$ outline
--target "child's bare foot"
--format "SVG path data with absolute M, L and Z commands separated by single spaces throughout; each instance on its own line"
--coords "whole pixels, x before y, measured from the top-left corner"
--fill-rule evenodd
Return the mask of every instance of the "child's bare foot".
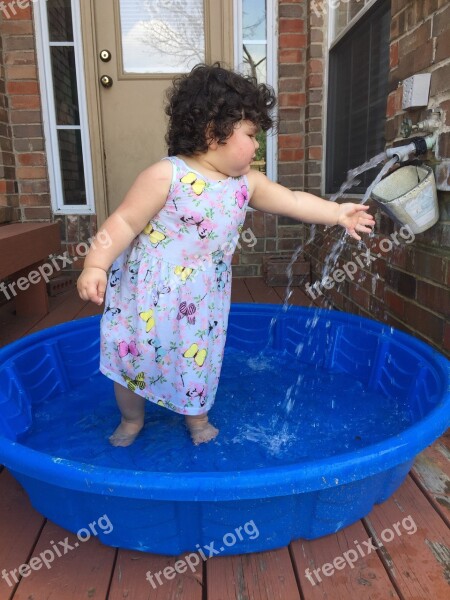
M 133 443 L 143 427 L 143 423 L 136 423 L 128 422 L 123 420 L 114 432 L 109 438 L 111 444 L 116 447 L 127 447 Z
M 186 425 L 190 432 L 193 443 L 196 445 L 207 442 L 213 439 L 217 436 L 219 430 L 209 423 L 207 414 L 203 415 L 193 416 L 185 416 Z

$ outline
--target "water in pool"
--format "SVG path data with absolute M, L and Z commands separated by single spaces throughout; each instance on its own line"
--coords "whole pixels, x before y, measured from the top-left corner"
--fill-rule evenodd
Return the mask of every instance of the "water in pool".
M 409 411 L 403 402 L 387 398 L 366 388 L 347 374 L 327 371 L 300 363 L 296 358 L 285 353 L 267 351 L 257 356 L 227 346 L 216 403 L 210 413 L 210 419 L 220 430 L 219 436 L 214 442 L 195 447 L 190 441 L 182 416 L 148 402 L 145 429 L 133 445 L 127 448 L 112 448 L 107 439 L 119 422 L 119 413 L 115 403 L 111 381 L 99 374 L 77 389 L 34 405 L 34 426 L 19 441 L 32 448 L 56 457 L 105 467 L 164 472 L 245 470 L 314 460 L 358 449 L 393 436 L 411 424 Z

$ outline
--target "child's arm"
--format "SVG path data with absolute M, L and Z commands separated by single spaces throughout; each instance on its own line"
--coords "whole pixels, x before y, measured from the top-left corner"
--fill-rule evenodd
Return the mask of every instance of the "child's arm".
M 351 203 L 337 204 L 305 192 L 293 191 L 269 180 L 265 175 L 253 169 L 248 175 L 250 187 L 250 198 L 249 206 L 260 211 L 290 217 L 305 222 L 332 226 L 338 224 L 344 227 L 351 236 L 357 240 L 361 239 L 357 232 L 370 232 L 375 223 L 372 215 L 366 213 L 369 206 Z
M 107 272 L 113 262 L 161 209 L 164 205 L 169 191 L 172 177 L 172 166 L 169 161 L 163 160 L 146 169 L 138 176 L 121 204 L 105 222 L 97 234 L 86 257 L 83 271 L 78 279 L 77 286 L 80 297 L 84 300 L 90 300 L 100 305 L 103 301 L 107 280 Z

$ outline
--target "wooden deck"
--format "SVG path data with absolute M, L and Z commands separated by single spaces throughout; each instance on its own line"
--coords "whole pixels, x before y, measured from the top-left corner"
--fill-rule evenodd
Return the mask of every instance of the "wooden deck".
M 153 587 L 146 577 L 147 572 L 157 573 L 183 557 L 167 557 L 105 547 L 93 538 L 54 561 L 51 565 L 19 575 L 18 568 L 66 538 L 72 546 L 76 537 L 46 520 L 32 508 L 25 493 L 5 469 L 0 472 L 0 572 L 7 574 L 11 587 L 5 577 L 0 578 L 0 600 L 257 600 L 447 600 L 450 596 L 450 437 L 447 433 L 419 456 L 413 469 L 402 486 L 388 501 L 375 507 L 369 516 L 336 534 L 314 541 L 298 540 L 279 550 L 247 555 L 212 558 L 200 564 L 195 572 L 188 571 Z M 58 323 L 98 313 L 98 307 L 81 302 L 74 290 L 52 299 L 50 314 L 37 322 L 31 318 L 17 318 L 8 304 L 0 309 L 0 346 L 24 335 Z M 283 288 L 269 288 L 259 279 L 235 279 L 233 286 L 233 302 L 283 302 Z M 337 558 L 359 547 L 361 551 L 352 567 Z M 296 304 L 310 305 L 309 299 L 296 289 L 290 300 Z M 333 574 L 326 564 L 334 562 L 337 567 Z M 16 582 L 9 572 L 15 571 Z

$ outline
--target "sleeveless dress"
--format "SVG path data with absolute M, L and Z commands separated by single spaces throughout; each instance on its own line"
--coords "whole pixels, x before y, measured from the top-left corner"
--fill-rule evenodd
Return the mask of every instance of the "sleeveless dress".
M 110 271 L 105 300 L 105 308 L 101 321 L 101 344 L 100 369 L 103 374 L 149 400 L 176 412 L 187 415 L 199 415 L 209 411 L 214 401 L 220 375 L 227 329 L 231 290 L 231 260 L 244 222 L 248 200 L 248 182 L 245 176 L 217 181 L 207 179 L 176 157 L 168 157 L 174 167 L 171 185 L 165 205 L 113 264 Z

